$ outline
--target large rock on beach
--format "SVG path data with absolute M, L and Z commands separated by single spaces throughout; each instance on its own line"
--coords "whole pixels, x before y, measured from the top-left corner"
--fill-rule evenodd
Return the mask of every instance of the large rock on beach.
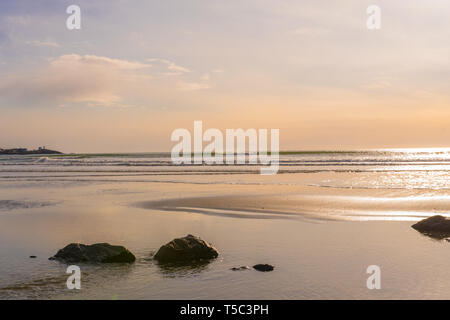
M 107 243 L 100 243 L 89 245 L 76 243 L 72 243 L 57 252 L 55 256 L 51 257 L 50 260 L 57 260 L 70 263 L 82 262 L 105 263 L 131 263 L 136 260 L 135 256 L 127 249 L 125 247 L 116 245 L 111 245 Z
M 444 238 L 450 236 L 450 219 L 446 217 L 439 215 L 433 216 L 420 221 L 413 225 L 411 227 L 418 231 L 427 235 L 434 236 L 440 238 Z
M 160 248 L 154 256 L 154 259 L 161 263 L 192 263 L 204 260 L 208 260 L 216 258 L 220 252 L 209 243 L 196 236 L 188 235 L 186 237 L 174 239 Z

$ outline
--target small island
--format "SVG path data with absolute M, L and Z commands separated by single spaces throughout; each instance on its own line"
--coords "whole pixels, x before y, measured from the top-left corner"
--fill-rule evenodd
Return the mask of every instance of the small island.
M 4 149 L 0 148 L 0 155 L 18 155 L 39 154 L 62 154 L 62 152 L 46 149 L 45 145 L 44 147 L 40 147 L 36 150 L 29 150 L 26 148 L 22 148 Z

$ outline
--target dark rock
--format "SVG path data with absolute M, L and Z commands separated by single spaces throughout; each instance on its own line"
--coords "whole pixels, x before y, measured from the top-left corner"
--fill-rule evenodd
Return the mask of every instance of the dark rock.
M 436 215 L 425 219 L 418 222 L 411 227 L 422 233 L 433 237 L 440 238 L 444 238 L 450 235 L 450 219 L 440 215 Z
M 154 256 L 154 259 L 161 263 L 189 263 L 201 260 L 208 260 L 216 258 L 219 254 L 216 248 L 215 248 L 209 243 L 196 236 L 188 235 L 185 237 L 175 239 L 161 247 Z
M 30 255 L 32 256 L 29 256 L 29 258 L 38 258 L 34 255 Z
M 88 245 L 73 243 L 58 251 L 56 255 L 50 258 L 50 260 L 58 260 L 71 263 L 76 262 L 89 262 L 112 263 L 131 263 L 135 261 L 135 256 L 123 246 L 116 246 L 105 243 L 100 243 Z
M 267 264 L 258 264 L 253 266 L 253 268 L 256 270 L 264 272 L 272 271 L 274 270 L 274 266 Z
M 231 270 L 236 271 L 243 271 L 252 269 L 248 266 L 242 266 L 240 267 L 235 267 L 231 268 Z

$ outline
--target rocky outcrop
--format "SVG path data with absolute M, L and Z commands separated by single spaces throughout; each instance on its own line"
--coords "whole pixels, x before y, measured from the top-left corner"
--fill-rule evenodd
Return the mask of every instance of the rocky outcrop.
M 36 150 L 28 150 L 25 148 L 2 149 L 0 147 L 0 154 L 3 155 L 20 155 L 39 154 L 62 154 L 61 152 L 53 150 L 46 149 L 45 147 L 40 147 Z
M 416 230 L 427 235 L 439 238 L 444 238 L 450 236 L 450 219 L 441 215 L 437 215 L 424 219 L 411 226 Z
M 274 270 L 274 266 L 267 264 L 257 264 L 253 266 L 254 269 L 259 271 L 266 272 L 272 271 Z
M 123 246 L 111 245 L 107 243 L 100 243 L 89 245 L 80 244 L 76 243 L 72 243 L 57 252 L 55 256 L 48 259 L 53 260 L 57 260 L 70 263 L 83 262 L 106 263 L 131 263 L 136 260 L 135 256 L 127 249 Z
M 198 237 L 191 235 L 187 235 L 186 237 L 174 239 L 160 248 L 154 256 L 154 259 L 161 263 L 191 263 L 202 260 L 208 260 L 216 258 L 219 253 L 211 244 Z

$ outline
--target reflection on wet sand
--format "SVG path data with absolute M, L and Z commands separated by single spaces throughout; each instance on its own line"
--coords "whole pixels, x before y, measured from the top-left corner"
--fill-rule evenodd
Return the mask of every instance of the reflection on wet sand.
M 146 201 L 135 204 L 139 208 L 177 212 L 195 213 L 207 215 L 236 218 L 255 219 L 300 219 L 333 220 L 406 220 L 414 221 L 424 217 L 430 216 L 432 212 L 441 212 L 445 213 L 450 211 L 450 197 L 442 197 L 438 199 L 434 197 L 399 197 L 395 198 L 334 195 L 302 195 L 296 194 L 272 195 L 236 195 L 201 197 L 180 198 L 168 199 L 157 201 Z

